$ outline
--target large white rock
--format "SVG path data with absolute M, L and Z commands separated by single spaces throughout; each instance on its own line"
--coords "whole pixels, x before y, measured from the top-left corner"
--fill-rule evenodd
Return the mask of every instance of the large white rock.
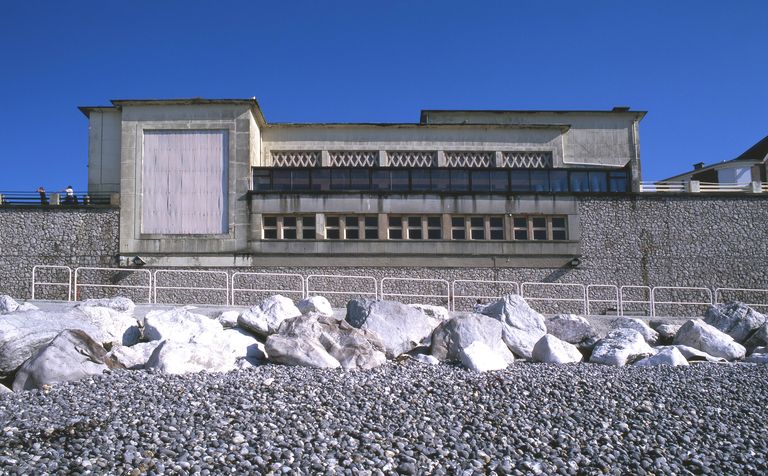
M 649 325 L 640 319 L 636 318 L 622 317 L 618 317 L 611 322 L 611 329 L 623 328 L 627 328 L 636 330 L 641 334 L 649 345 L 654 345 L 658 340 L 659 335 L 657 331 L 653 330 Z
M 265 346 L 249 333 L 239 328 L 222 330 L 221 341 L 223 345 L 227 346 L 236 358 L 250 358 L 260 360 L 266 359 Z
M 156 369 L 167 374 L 181 374 L 201 372 L 227 372 L 235 368 L 236 359 L 232 352 L 227 348 L 216 347 L 200 343 L 163 340 L 153 352 L 146 364 L 147 369 Z
M 715 357 L 695 348 L 683 345 L 671 345 L 667 346 L 654 347 L 656 351 L 659 352 L 666 349 L 676 349 L 690 362 L 699 362 L 703 361 L 720 363 L 727 361 L 721 357 Z
M 0 314 L 6 314 L 15 312 L 19 308 L 19 303 L 9 295 L 0 295 Z
M 108 357 L 105 349 L 91 338 L 84 332 L 79 330 L 65 330 L 60 333 L 47 345 L 41 349 L 21 366 L 16 375 L 13 385 L 13 391 L 19 391 L 40 388 L 44 385 L 73 381 L 100 374 L 109 368 L 118 368 L 122 367 L 114 360 Z
M 241 314 L 238 319 L 238 326 L 262 336 L 267 336 L 275 333 L 284 320 L 301 315 L 301 311 L 296 307 L 291 299 L 280 295 L 275 295 L 267 298 L 257 305 L 246 311 Z
M 122 313 L 133 314 L 135 308 L 135 304 L 130 298 L 119 296 L 114 298 L 90 299 L 84 301 L 79 304 L 79 307 L 106 307 Z
M 748 350 L 752 350 L 753 352 L 757 352 L 756 348 L 763 347 L 768 345 L 768 322 L 761 326 L 750 335 L 744 343 L 744 345 Z
M 768 364 L 768 353 L 754 353 L 744 359 L 744 363 L 745 362 L 760 364 Z
M 659 324 L 655 329 L 658 334 L 658 338 L 657 343 L 663 343 L 668 344 L 672 342 L 681 325 L 677 324 Z
M 550 334 L 545 335 L 536 343 L 532 352 L 532 357 L 535 362 L 561 364 L 581 362 L 583 360 L 583 356 L 577 347 L 570 343 L 564 341 Z
M 134 307 L 133 302 L 126 298 L 116 298 L 111 300 L 105 299 L 84 301 L 75 308 L 86 315 L 87 320 L 103 331 L 105 335 L 101 343 L 114 343 L 126 346 L 134 345 L 140 340 L 141 334 L 138 321 L 132 315 Z
M 473 341 L 470 345 L 460 348 L 459 356 L 460 362 L 467 368 L 471 370 L 481 372 L 497 370 L 502 370 L 508 367 L 508 363 L 505 358 L 481 341 Z
M 105 334 L 98 328 L 88 321 L 83 313 L 78 311 L 61 313 L 55 312 L 33 311 L 22 313 L 7 314 L 0 318 L 0 379 L 6 378 L 41 348 L 53 340 L 61 331 L 69 329 L 78 329 L 83 331 L 98 342 L 104 342 Z
M 590 362 L 594 363 L 617 366 L 623 366 L 634 361 L 654 353 L 652 348 L 648 344 L 640 333 L 634 329 L 624 328 L 620 328 L 612 331 L 604 338 L 597 342 L 590 358 Z
M 547 318 L 545 321 L 547 332 L 552 335 L 563 341 L 584 349 L 592 349 L 594 345 L 599 339 L 597 332 L 586 318 L 573 314 L 560 314 Z
M 440 322 L 446 321 L 451 318 L 449 311 L 445 307 L 441 306 L 421 304 L 408 304 L 408 305 L 417 309 L 424 313 L 426 315 Z
M 412 358 L 418 362 L 429 365 L 436 365 L 441 364 L 439 360 L 433 356 L 428 354 L 416 354 L 411 356 Z
M 740 302 L 731 302 L 729 303 L 719 304 L 709 307 L 705 313 L 704 322 L 731 336 L 737 343 L 744 343 L 751 334 L 766 323 L 766 316 L 758 312 L 746 305 Z
M 333 316 L 333 309 L 329 301 L 324 296 L 311 296 L 307 298 L 299 301 L 296 306 L 302 314 L 307 314 L 311 312 L 327 316 Z
M 729 361 L 743 358 L 746 353 L 746 349 L 740 344 L 736 342 L 733 338 L 701 320 L 695 319 L 687 322 L 681 327 L 674 339 L 674 344 L 679 344 L 689 346 L 698 349 L 715 357 L 721 357 Z
M 685 366 L 689 365 L 688 361 L 684 355 L 675 347 L 669 347 L 658 351 L 655 355 L 647 357 L 636 362 L 635 365 L 642 366 L 658 366 L 662 365 L 673 366 Z
M 238 324 L 238 319 L 240 315 L 240 311 L 232 310 L 223 311 L 218 317 L 217 321 L 221 324 L 223 328 L 227 329 L 236 327 Z
M 528 306 L 524 299 L 518 295 L 513 294 L 504 296 L 497 301 L 488 305 L 482 310 L 482 314 L 486 315 L 502 322 L 503 326 L 503 340 L 514 354 L 528 359 L 532 357 L 533 348 L 540 338 L 546 334 L 547 330 L 543 316 Z
M 133 370 L 143 369 L 150 357 L 161 341 L 151 341 L 149 342 L 139 343 L 129 347 L 120 345 L 114 347 L 107 355 L 115 359 L 123 366 L 128 369 Z
M 206 316 L 193 313 L 183 308 L 176 308 L 169 310 L 156 310 L 148 312 L 144 320 L 144 338 L 149 341 L 158 340 L 166 340 L 186 343 L 195 340 L 199 343 L 205 343 L 212 344 L 220 335 L 223 330 L 222 325 L 217 321 Z
M 278 334 L 274 334 L 268 337 L 266 344 L 266 351 L 271 362 L 287 365 L 301 366 L 319 368 L 336 368 L 341 367 L 340 362 L 332 356 L 316 340 L 287 336 Z
M 376 335 L 384 346 L 386 358 L 393 358 L 410 351 L 429 338 L 432 332 L 440 323 L 437 319 L 431 318 L 418 309 L 398 302 L 381 300 L 353 299 L 348 302 L 347 307 L 346 321 L 356 328 L 371 332 Z
M 476 342 L 481 342 L 508 365 L 515 361 L 514 356 L 503 340 L 503 326 L 499 321 L 482 314 L 472 313 L 455 313 L 451 319 L 441 324 L 433 333 L 430 350 L 431 355 L 441 361 L 461 361 L 462 350 Z

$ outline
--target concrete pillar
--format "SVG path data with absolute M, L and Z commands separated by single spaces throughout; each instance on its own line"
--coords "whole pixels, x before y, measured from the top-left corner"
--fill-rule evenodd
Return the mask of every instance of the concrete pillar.
M 326 150 L 322 150 L 321 153 L 321 166 L 325 167 L 329 167 L 330 165 L 330 156 L 328 151 Z
M 324 212 L 315 214 L 316 238 L 318 240 L 325 240 L 325 225 L 326 221 Z
M 119 206 L 120 204 L 120 194 L 118 193 L 112 193 L 110 196 L 110 205 L 113 206 Z
M 437 153 L 437 166 L 440 167 L 444 167 L 448 164 L 447 163 L 444 150 L 438 150 Z
M 499 168 L 503 167 L 504 163 L 503 152 L 499 151 L 495 151 L 495 154 L 493 166 Z
M 389 166 L 388 156 L 387 152 L 383 150 L 379 150 L 378 152 L 379 156 L 378 165 L 381 167 L 385 167 Z
M 249 240 L 263 240 L 262 221 L 262 214 L 258 213 L 251 213 L 250 218 L 250 233 Z
M 690 180 L 687 184 L 687 186 L 686 191 L 690 193 L 699 193 L 700 191 L 700 182 L 695 180 Z
M 378 216 L 378 240 L 386 240 L 388 233 L 388 215 L 380 213 Z
M 443 240 L 452 240 L 452 223 L 451 214 L 445 213 L 441 215 L 442 228 L 443 232 Z
M 751 184 L 751 193 L 762 193 L 762 183 L 758 181 L 752 181 Z
M 49 196 L 49 201 L 50 205 L 60 205 L 60 194 L 58 193 L 51 193 Z

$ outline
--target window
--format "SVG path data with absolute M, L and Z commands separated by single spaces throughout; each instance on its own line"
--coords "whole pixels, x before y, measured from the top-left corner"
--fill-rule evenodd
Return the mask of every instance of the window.
M 485 235 L 485 226 L 483 217 L 470 217 L 469 221 L 470 227 L 470 231 L 469 235 L 471 240 L 483 240 Z
M 408 233 L 407 238 L 412 240 L 417 239 L 422 239 L 423 236 L 422 231 L 422 223 L 421 217 L 415 216 L 407 217 L 406 221 L 407 223 L 407 231 Z
M 513 216 L 512 231 L 514 240 L 533 240 L 537 241 L 552 240 L 567 240 L 567 221 L 566 217 L 560 216 Z
M 262 223 L 263 239 L 269 240 L 274 239 L 297 240 L 295 239 L 312 240 L 316 239 L 316 223 L 314 215 L 296 216 L 280 216 L 268 215 L 263 217 Z
M 370 239 L 378 239 L 378 217 L 369 215 L 352 215 L 338 216 L 328 215 L 326 218 L 325 235 L 326 239 L 342 239 L 347 240 Z
M 403 239 L 402 217 L 396 216 L 390 216 L 388 220 L 388 235 L 389 239 Z
M 504 240 L 504 221 L 502 217 L 490 217 L 488 221 L 489 225 L 489 240 Z
M 265 216 L 263 219 L 263 235 L 264 239 L 278 239 L 277 217 L 273 216 Z
M 359 222 L 359 218 L 356 216 L 348 216 L 344 218 L 344 231 L 343 235 L 345 239 L 360 239 Z
M 378 239 L 378 216 L 364 216 L 364 239 Z
M 464 240 L 468 239 L 475 240 L 504 240 L 504 220 L 503 216 L 468 216 L 464 217 L 451 217 L 451 238 L 454 240 Z
M 438 240 L 442 239 L 442 221 L 441 217 L 437 216 L 426 217 L 427 231 L 427 239 L 432 240 Z
M 453 240 L 466 240 L 465 221 L 465 217 L 452 217 L 451 220 L 452 225 L 451 236 Z
M 326 216 L 325 235 L 326 239 L 341 239 L 341 232 L 340 217 L 336 216 Z
M 395 239 L 424 240 L 422 239 L 434 240 L 438 240 L 442 239 L 442 220 L 440 216 L 389 216 L 389 239 Z

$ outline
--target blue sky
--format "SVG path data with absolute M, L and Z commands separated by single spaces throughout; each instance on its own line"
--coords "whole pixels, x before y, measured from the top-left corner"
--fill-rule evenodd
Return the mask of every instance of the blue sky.
M 709 163 L 732 158 L 768 134 L 768 1 L 659 1 L 347 1 L 255 2 L 211 1 L 51 2 L 0 1 L 0 190 L 34 190 L 41 184 L 52 192 L 71 184 L 82 191 L 87 183 L 87 121 L 76 106 L 108 104 L 109 99 L 202 97 L 213 98 L 257 98 L 268 121 L 323 122 L 417 122 L 420 109 L 607 109 L 619 104 L 650 112 L 641 123 L 641 155 L 645 179 L 660 179 L 686 170 L 697 161 Z

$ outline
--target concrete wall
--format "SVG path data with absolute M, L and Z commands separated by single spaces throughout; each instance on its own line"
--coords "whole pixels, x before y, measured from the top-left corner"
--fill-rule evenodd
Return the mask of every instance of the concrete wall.
M 327 266 L 297 265 L 297 259 L 285 258 L 283 263 L 263 265 L 257 259 L 247 262 L 234 256 L 232 263 L 250 264 L 240 268 L 220 267 L 230 273 L 240 271 L 312 274 L 343 274 L 448 279 L 483 279 L 594 284 L 768 288 L 768 198 L 761 196 L 664 196 L 648 195 L 613 197 L 585 196 L 577 198 L 582 230 L 582 263 L 576 270 L 566 266 L 538 267 L 433 267 L 411 266 L 383 267 L 361 266 L 354 258 L 344 257 Z M 0 209 L 0 292 L 23 298 L 28 297 L 32 266 L 36 264 L 93 265 L 108 266 L 117 252 L 117 232 L 118 212 L 114 210 L 56 210 Z M 349 282 L 335 284 L 335 290 L 349 290 Z M 189 268 L 194 264 L 187 260 L 177 264 Z
M 119 193 L 120 185 L 121 118 L 121 114 L 117 109 L 104 109 L 91 111 L 89 118 L 88 181 L 88 192 L 93 193 Z

